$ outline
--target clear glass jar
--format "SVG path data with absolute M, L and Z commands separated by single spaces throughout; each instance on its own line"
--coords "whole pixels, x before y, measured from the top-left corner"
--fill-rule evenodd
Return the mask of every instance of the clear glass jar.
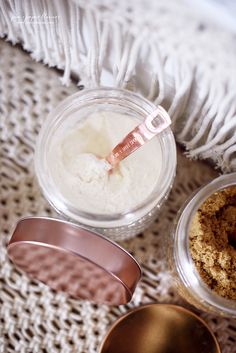
M 63 133 L 63 131 L 76 125 L 79 121 L 92 113 L 102 111 L 109 111 L 123 114 L 137 118 L 141 121 L 151 112 L 156 108 L 154 104 L 139 95 L 126 90 L 106 88 L 101 88 L 97 89 L 84 90 L 69 97 L 59 104 L 49 115 L 43 125 L 37 140 L 35 155 L 35 168 L 40 186 L 46 198 L 49 202 L 65 219 L 73 221 L 78 224 L 83 225 L 115 240 L 120 240 L 131 237 L 147 228 L 155 218 L 158 210 L 170 191 L 175 174 L 176 166 L 176 147 L 172 131 L 169 127 L 161 134 L 153 138 L 158 139 L 161 147 L 162 161 L 162 168 L 153 192 L 141 204 L 125 213 L 105 214 L 89 213 L 74 207 L 60 193 L 56 187 L 50 172 L 50 168 L 48 160 L 48 151 L 53 140 L 58 133 Z
M 236 317 L 236 300 L 230 300 L 218 295 L 214 292 L 205 284 L 200 276 L 191 256 L 189 246 L 189 231 L 192 220 L 197 211 L 204 201 L 214 193 L 231 186 L 236 185 L 236 173 L 225 175 L 223 175 L 215 179 L 198 190 L 189 198 L 180 210 L 176 219 L 170 239 L 169 246 L 169 256 L 168 256 L 173 277 L 178 290 L 181 296 L 191 304 L 202 310 L 223 316 L 230 317 Z

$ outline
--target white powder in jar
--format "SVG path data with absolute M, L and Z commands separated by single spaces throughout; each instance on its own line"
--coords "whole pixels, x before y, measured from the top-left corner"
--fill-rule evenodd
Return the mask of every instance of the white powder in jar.
M 136 126 L 140 123 L 140 120 L 126 115 L 106 111 L 102 111 L 90 115 L 76 126 L 65 132 L 63 136 L 55 138 L 49 151 L 49 161 L 50 173 L 57 189 L 66 200 L 74 207 L 82 211 L 93 213 L 106 214 L 123 213 L 131 210 L 142 204 L 152 193 L 157 184 L 162 166 L 162 156 L 160 143 L 157 137 L 153 139 L 125 159 L 111 172 L 109 172 L 110 164 L 104 159 L 118 143 Z

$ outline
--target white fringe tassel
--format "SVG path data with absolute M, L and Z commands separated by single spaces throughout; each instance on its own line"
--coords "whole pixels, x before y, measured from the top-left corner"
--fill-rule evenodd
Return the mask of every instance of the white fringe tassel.
M 25 50 L 29 51 L 34 59 L 64 70 L 62 81 L 63 85 L 69 85 L 72 72 L 79 78 L 78 84 L 87 87 L 95 87 L 101 85 L 107 85 L 126 88 L 138 91 L 157 104 L 161 104 L 170 112 L 176 137 L 179 142 L 185 145 L 191 158 L 210 158 L 225 172 L 236 170 L 236 86 L 232 80 L 223 80 L 215 77 L 198 63 L 180 54 L 180 50 L 176 52 L 166 43 L 161 43 L 155 33 L 145 28 L 139 32 L 137 26 L 116 14 L 116 20 L 105 11 L 99 11 L 97 6 L 92 6 L 92 2 L 81 1 L 77 4 L 71 1 L 57 0 L 26 0 L 0 1 L 0 35 L 13 43 L 21 42 Z

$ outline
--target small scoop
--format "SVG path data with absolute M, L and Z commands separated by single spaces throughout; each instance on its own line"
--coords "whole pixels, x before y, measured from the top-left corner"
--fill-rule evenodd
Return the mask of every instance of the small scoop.
M 116 145 L 109 155 L 106 157 L 106 161 L 109 162 L 113 169 L 115 167 L 119 164 L 119 162 L 128 156 L 143 145 L 150 140 L 159 133 L 166 129 L 171 123 L 170 117 L 166 111 L 162 107 L 158 106 L 157 109 L 147 116 L 145 120 L 131 131 L 120 143 Z

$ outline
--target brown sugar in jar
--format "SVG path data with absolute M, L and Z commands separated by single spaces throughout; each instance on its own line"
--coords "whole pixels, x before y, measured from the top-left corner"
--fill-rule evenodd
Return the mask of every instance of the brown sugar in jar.
M 236 318 L 236 247 L 235 243 L 236 207 L 236 173 L 231 173 L 226 175 L 222 175 L 206 184 L 194 192 L 180 209 L 175 221 L 168 245 L 168 256 L 171 273 L 175 285 L 180 295 L 191 304 L 200 309 L 212 313 L 226 317 Z
M 194 262 L 203 280 L 210 288 L 223 297 L 236 300 L 236 185 L 217 192 L 208 197 L 195 214 L 190 227 L 190 251 Z

